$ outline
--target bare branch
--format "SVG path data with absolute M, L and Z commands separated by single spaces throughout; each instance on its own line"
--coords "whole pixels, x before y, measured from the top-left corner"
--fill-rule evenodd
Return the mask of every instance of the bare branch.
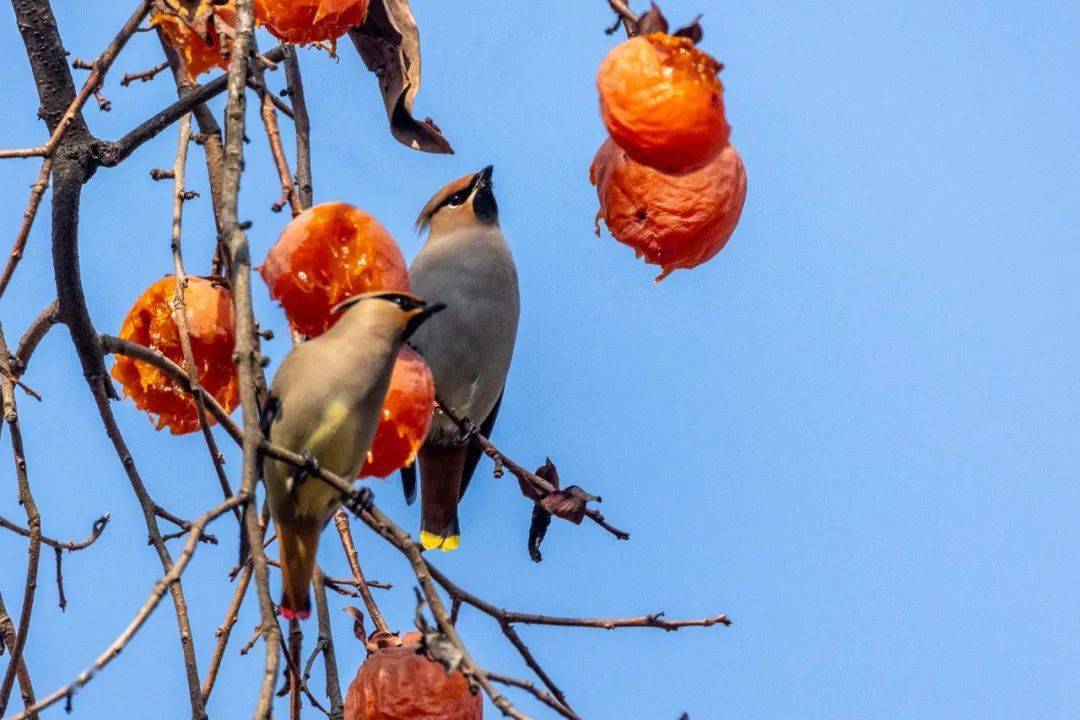
M 385 621 L 371 593 L 358 559 L 348 516 L 343 510 L 338 510 L 334 516 L 334 521 L 338 531 L 346 558 L 353 573 L 355 585 L 376 628 L 380 632 L 389 633 L 390 629 Z
M 198 546 L 199 536 L 210 522 L 248 498 L 238 495 L 222 503 L 199 518 L 192 524 L 187 542 L 171 568 L 155 585 L 146 601 L 126 628 L 102 654 L 70 683 L 52 693 L 10 720 L 24 720 L 65 698 L 69 702 L 76 692 L 90 682 L 96 674 L 107 666 L 122 651 L 151 615 L 169 589 L 178 582 Z

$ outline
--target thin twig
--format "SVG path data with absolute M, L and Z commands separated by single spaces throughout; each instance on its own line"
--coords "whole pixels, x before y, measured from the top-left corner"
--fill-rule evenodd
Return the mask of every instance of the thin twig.
M 487 675 L 492 681 L 522 689 L 528 692 L 540 701 L 568 720 L 582 720 L 579 716 L 552 696 L 536 687 L 532 682 L 488 671 Z
M 7 263 L 0 278 L 0 297 L 2 297 L 21 258 L 45 190 L 48 186 L 48 181 L 53 162 L 51 157 L 44 160 L 41 166 L 37 180 L 31 187 L 31 192 L 27 207 L 23 214 L 23 218 Z
M 318 652 L 323 653 L 326 682 L 325 689 L 330 704 L 329 715 L 332 720 L 343 720 L 344 709 L 335 649 L 326 593 L 326 576 L 317 565 L 313 582 L 315 599 L 316 614 L 318 625 L 318 636 L 316 646 L 304 670 L 303 681 L 306 685 L 310 676 L 312 662 Z
M 541 498 L 557 491 L 557 489 L 547 481 L 507 457 L 484 436 L 473 422 L 445 402 L 441 397 L 436 396 L 437 407 L 448 419 L 460 428 L 463 433 L 480 447 L 482 451 L 496 462 L 497 466 L 507 470 L 521 481 L 531 487 Z M 628 532 L 619 529 L 609 524 L 600 512 L 592 508 L 585 508 L 585 515 L 602 528 L 620 540 L 628 540 L 630 536 Z
M 167 61 L 141 72 L 127 73 L 123 76 L 120 82 L 121 86 L 126 87 L 135 81 L 148 82 L 153 79 L 161 72 L 170 66 Z
M 2 397 L 3 419 L 8 428 L 12 447 L 19 502 L 24 508 L 27 520 L 29 542 L 27 566 L 19 621 L 8 667 L 0 684 L 0 716 L 4 715 L 18 672 L 23 666 L 22 660 L 26 645 L 36 593 L 42 533 L 41 528 L 41 517 L 33 496 L 30 486 L 13 382 L 10 378 L 10 353 L 0 326 L 0 367 L 5 371 L 0 377 L 0 393 Z
M 344 511 L 339 509 L 334 516 L 334 521 L 338 531 L 346 558 L 354 577 L 355 585 L 376 628 L 380 632 L 389 633 L 390 630 L 371 593 L 358 559 L 348 516 Z
M 198 546 L 198 537 L 209 523 L 246 499 L 243 495 L 237 495 L 220 504 L 193 522 L 188 539 L 172 567 L 155 585 L 146 601 L 126 628 L 106 650 L 71 682 L 55 691 L 10 720 L 23 720 L 63 699 L 67 699 L 69 703 L 76 692 L 87 684 L 100 671 L 119 655 L 151 615 L 171 586 L 178 582 Z
M 261 372 L 258 330 L 252 307 L 250 255 L 247 238 L 238 217 L 238 197 L 243 165 L 243 145 L 246 104 L 245 90 L 251 53 L 254 47 L 253 29 L 254 23 L 252 0 L 236 0 L 236 26 L 228 75 L 228 95 L 225 112 L 225 151 L 223 171 L 222 223 L 221 236 L 231 261 L 231 284 L 235 314 L 235 357 L 238 364 L 239 391 L 243 413 L 243 464 L 241 494 L 253 498 L 260 460 L 259 449 L 263 441 L 259 420 L 259 394 L 266 384 Z M 256 720 L 263 720 L 271 715 L 281 647 L 281 635 L 269 593 L 268 570 L 256 508 L 250 502 L 245 505 L 244 518 L 259 600 L 262 632 L 266 647 L 264 673 L 255 714 Z
M 178 329 L 185 369 L 192 387 L 196 389 L 199 385 L 198 375 L 191 340 L 185 300 L 187 280 L 182 254 L 182 227 L 187 153 L 190 141 L 191 115 L 189 114 L 180 119 L 176 157 L 173 168 L 174 185 L 171 236 L 171 246 L 175 277 L 175 287 L 173 301 L 173 317 Z M 195 392 L 190 394 L 194 401 L 198 422 L 225 499 L 232 496 L 233 492 L 224 467 L 224 460 L 211 431 L 201 392 Z M 240 509 L 233 509 L 237 522 L 241 523 Z
M 306 98 L 297 54 L 294 48 L 287 47 L 284 62 L 288 94 L 292 103 L 296 148 L 296 187 L 302 207 L 306 209 L 311 207 L 313 202 L 313 185 L 311 163 L 310 120 L 306 103 Z
M 0 635 L 3 645 L 0 650 L 6 648 L 9 653 L 13 653 L 16 644 L 17 636 L 14 624 L 5 606 L 2 596 L 0 596 Z M 35 702 L 35 695 L 32 683 L 24 657 L 18 664 L 17 675 L 24 707 L 31 707 Z M 29 716 L 36 720 L 37 714 Z

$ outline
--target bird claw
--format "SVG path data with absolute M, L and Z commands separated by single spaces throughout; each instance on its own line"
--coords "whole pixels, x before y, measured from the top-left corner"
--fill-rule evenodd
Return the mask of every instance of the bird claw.
M 293 477 L 294 486 L 300 485 L 309 477 L 319 476 L 320 468 L 318 461 L 309 451 L 302 454 L 302 464 L 294 470 Z
M 371 510 L 373 506 L 373 494 L 372 490 L 366 487 L 360 487 L 352 497 L 348 499 L 345 503 L 349 510 L 355 514 Z

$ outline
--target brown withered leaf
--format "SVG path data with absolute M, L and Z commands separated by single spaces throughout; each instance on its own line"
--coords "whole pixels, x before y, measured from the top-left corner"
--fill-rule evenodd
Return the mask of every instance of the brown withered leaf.
M 541 500 L 539 504 L 550 513 L 575 524 L 580 524 L 584 517 L 588 502 L 598 499 L 587 493 L 578 486 L 574 485 L 550 494 Z
M 364 625 L 364 614 L 359 608 L 352 606 L 347 606 L 342 609 L 354 619 L 353 630 L 354 634 L 357 639 L 366 644 L 367 637 Z
M 703 38 L 703 29 L 700 22 L 702 16 L 698 15 L 690 24 L 677 30 L 672 34 L 675 36 L 688 38 L 695 45 L 699 44 Z
M 578 486 L 574 485 L 561 489 L 557 468 L 549 457 L 545 464 L 536 470 L 535 474 L 550 483 L 556 489 L 542 498 L 531 487 L 521 482 L 523 493 L 537 501 L 534 505 L 528 540 L 528 549 L 530 557 L 534 562 L 541 562 L 543 558 L 540 552 L 540 548 L 550 524 L 552 514 L 579 525 L 584 518 L 588 503 L 600 498 L 590 495 Z
M 538 563 L 542 561 L 543 557 L 540 551 L 540 547 L 545 537 L 551 522 L 551 514 L 544 509 L 538 502 L 533 508 L 528 540 L 528 551 L 532 561 Z
M 636 34 L 641 35 L 645 35 L 653 33 L 668 33 L 668 22 L 658 6 L 653 1 L 649 10 L 639 16 L 636 29 Z
M 454 150 L 430 117 L 420 121 L 413 116 L 413 103 L 421 82 L 421 60 L 418 29 L 407 0 L 371 0 L 366 18 L 360 26 L 349 31 L 349 36 L 366 66 L 377 77 L 393 136 L 404 145 L 424 152 L 452 154 Z

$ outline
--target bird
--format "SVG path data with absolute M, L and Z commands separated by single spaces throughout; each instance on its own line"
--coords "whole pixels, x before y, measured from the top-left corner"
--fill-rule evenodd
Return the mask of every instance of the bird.
M 440 303 L 429 303 L 410 293 L 384 291 L 361 294 L 341 302 L 331 310 L 341 318 L 322 335 L 291 348 L 275 375 L 261 417 L 268 442 L 304 456 L 304 469 L 269 457 L 263 461 L 263 476 L 279 545 L 283 590 L 279 610 L 284 619 L 307 619 L 311 608 L 309 592 L 320 534 L 340 503 L 340 493 L 314 475 L 319 467 L 348 480 L 356 478 L 370 450 L 400 346 L 429 318 L 446 307 Z
M 498 414 L 515 345 L 520 313 L 519 279 L 513 256 L 500 228 L 499 215 L 492 182 L 493 166 L 458 179 L 438 191 L 421 211 L 415 225 L 420 232 L 428 230 L 428 237 L 409 269 L 410 288 L 422 296 L 450 306 L 439 322 L 420 329 L 409 342 L 428 362 L 441 400 L 476 423 L 485 437 L 491 434 Z M 415 501 L 417 465 L 419 469 L 421 492 L 421 542 L 425 549 L 453 550 L 460 546 L 459 506 L 482 453 L 445 414 L 436 412 L 415 463 L 400 470 L 407 503 Z

